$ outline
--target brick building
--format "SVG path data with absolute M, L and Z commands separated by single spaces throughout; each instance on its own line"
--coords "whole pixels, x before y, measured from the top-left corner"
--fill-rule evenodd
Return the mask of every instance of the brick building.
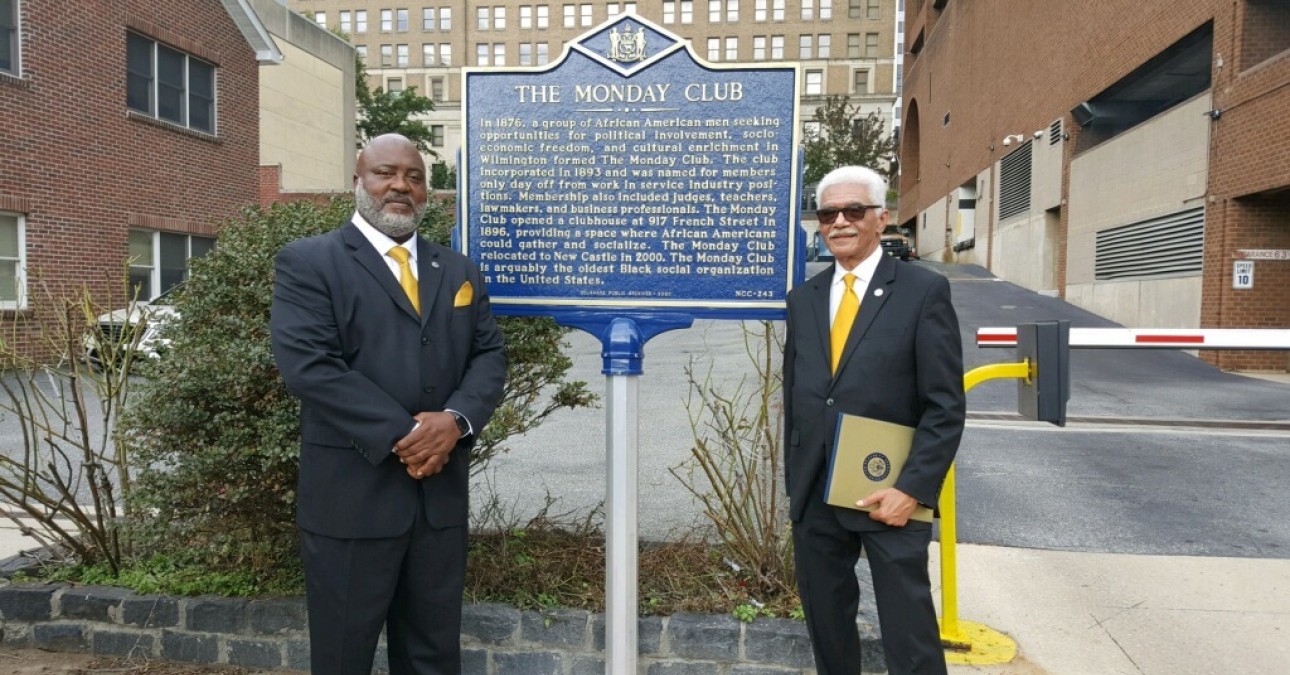
M 1130 327 L 1289 328 L 1290 248 L 1290 136 L 1283 132 L 1290 119 L 1290 4 L 1280 0 L 1182 0 L 1166 3 L 1108 0 L 1073 3 L 1036 3 L 1029 0 L 909 0 L 906 5 L 901 194 L 902 224 L 914 230 L 923 258 L 980 263 L 1011 282 L 1058 296 Z M 1290 365 L 1288 352 L 1208 352 L 1201 355 L 1223 368 L 1286 371 Z M 1253 288 L 1234 288 L 1234 261 L 1256 256 Z
M 136 0 L 59 2 L 54 0 L 5 0 L 0 3 L 0 153 L 5 159 L 0 175 L 0 309 L 12 319 L 48 317 L 55 298 L 66 297 L 85 285 L 105 304 L 120 306 L 125 301 L 124 267 L 130 259 L 129 277 L 146 300 L 185 277 L 187 260 L 212 248 L 216 225 L 257 199 L 257 167 L 259 152 L 258 63 L 282 58 L 256 16 L 236 0 Z M 30 321 L 17 321 L 18 334 L 3 336 L 39 353 L 52 353 L 38 341 Z
M 806 123 L 829 95 L 846 95 L 866 113 L 878 112 L 890 133 L 897 99 L 896 50 L 897 0 L 653 0 L 646 2 L 608 2 L 604 0 L 491 0 L 484 2 L 450 0 L 289 0 L 290 7 L 349 37 L 364 58 L 372 85 L 396 91 L 411 86 L 437 103 L 427 122 L 435 133 L 433 145 L 441 161 L 454 166 L 461 141 L 461 67 L 466 66 L 537 67 L 558 61 L 566 42 L 621 13 L 634 13 L 688 40 L 699 57 L 714 62 L 800 62 L 802 70 L 801 119 Z

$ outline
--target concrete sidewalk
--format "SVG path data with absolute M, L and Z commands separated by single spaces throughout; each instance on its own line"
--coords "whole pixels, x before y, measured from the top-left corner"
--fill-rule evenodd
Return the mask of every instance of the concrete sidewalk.
M 958 551 L 959 619 L 984 624 L 1016 640 L 1019 656 L 1010 664 L 994 666 L 951 665 L 951 673 L 984 673 L 992 675 L 1101 675 L 1126 674 L 1169 675 L 1270 674 L 1290 672 L 1290 560 L 1105 554 L 1036 550 L 959 544 Z M 932 545 L 934 584 L 939 578 L 939 547 Z

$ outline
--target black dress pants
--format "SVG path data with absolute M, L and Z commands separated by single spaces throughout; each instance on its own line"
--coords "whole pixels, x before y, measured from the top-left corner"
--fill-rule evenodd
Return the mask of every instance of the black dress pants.
M 859 675 L 861 671 L 861 650 L 856 622 L 859 599 L 859 588 L 854 569 L 862 549 L 866 552 L 872 576 L 884 652 L 889 675 L 924 674 L 945 675 L 946 668 L 930 586 L 927 552 L 931 534 L 931 524 L 912 522 L 904 528 L 888 528 L 874 522 L 872 531 L 846 530 L 818 491 L 814 492 L 801 521 L 793 524 L 796 574 L 818 672 L 822 675 Z
M 301 530 L 301 553 L 305 572 L 311 655 L 311 672 L 315 675 L 370 675 L 382 627 L 386 629 L 390 675 L 461 675 L 460 631 L 467 547 L 466 527 L 434 529 L 419 508 L 412 528 L 400 537 L 371 539 L 336 539 Z

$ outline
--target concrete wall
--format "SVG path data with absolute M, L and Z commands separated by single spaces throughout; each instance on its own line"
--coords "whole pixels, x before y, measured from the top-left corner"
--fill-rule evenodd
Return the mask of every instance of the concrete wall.
M 355 158 L 355 52 L 351 45 L 273 0 L 252 0 L 253 7 L 285 56 L 281 65 L 262 66 L 260 76 L 260 164 L 280 167 L 281 191 L 345 190 L 351 185 Z
M 1070 172 L 1066 294 L 1068 301 L 1128 326 L 1192 327 L 1199 326 L 1201 290 L 1200 274 L 1182 279 L 1119 281 L 1095 281 L 1094 272 L 1096 233 L 1103 230 L 1201 205 L 1206 192 L 1210 120 L 1204 113 L 1212 107 L 1209 93 L 1197 97 L 1080 155 L 1071 162 Z
M 940 261 L 950 261 L 953 255 L 951 248 L 946 245 L 947 211 L 950 195 L 936 201 L 918 216 L 915 232 L 916 242 L 916 249 L 921 259 Z
M 1056 295 L 1056 275 L 1058 239 L 1054 223 L 1046 212 L 1032 210 L 1026 214 L 1010 218 L 995 225 L 994 236 L 988 244 L 992 247 L 991 255 L 992 263 L 991 270 L 996 276 L 1028 289 L 1052 295 Z

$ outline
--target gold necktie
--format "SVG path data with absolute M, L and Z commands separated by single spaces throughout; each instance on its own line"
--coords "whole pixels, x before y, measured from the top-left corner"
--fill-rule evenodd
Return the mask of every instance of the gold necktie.
M 831 329 L 831 373 L 836 374 L 847 339 L 860 307 L 860 303 L 852 285 L 857 277 L 851 274 L 846 274 L 843 278 L 846 287 L 837 310 Z
M 413 273 L 409 263 L 410 253 L 407 249 L 401 246 L 395 246 L 386 253 L 398 262 L 400 271 L 399 278 L 399 283 L 416 311 L 420 315 L 419 291 L 416 278 Z

